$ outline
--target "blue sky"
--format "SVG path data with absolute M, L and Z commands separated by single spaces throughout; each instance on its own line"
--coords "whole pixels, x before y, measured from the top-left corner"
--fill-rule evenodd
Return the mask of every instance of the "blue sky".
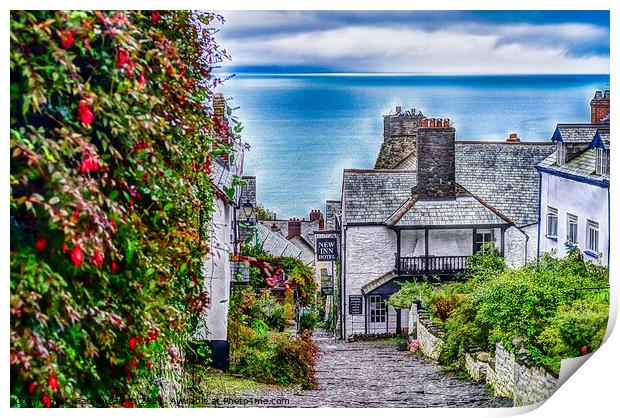
M 221 11 L 226 20 L 217 39 L 231 54 L 233 61 L 224 65 L 236 71 L 285 71 L 435 73 L 493 73 L 497 74 L 524 73 L 609 73 L 609 13 L 605 11 Z

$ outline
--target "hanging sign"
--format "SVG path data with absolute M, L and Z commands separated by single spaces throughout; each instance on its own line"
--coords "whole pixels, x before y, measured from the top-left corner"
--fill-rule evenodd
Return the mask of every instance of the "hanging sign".
M 336 261 L 338 254 L 338 237 L 336 233 L 323 233 L 316 231 L 315 234 L 315 247 L 316 261 L 320 262 L 331 261 Z

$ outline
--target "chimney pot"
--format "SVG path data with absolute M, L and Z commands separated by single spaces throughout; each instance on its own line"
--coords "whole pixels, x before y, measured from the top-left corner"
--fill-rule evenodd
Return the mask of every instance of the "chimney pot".
M 436 121 L 436 127 L 442 127 L 443 125 L 443 120 L 440 118 L 439 117 Z
M 401 113 L 401 106 L 396 106 L 396 113 L 399 114 Z
M 429 127 L 433 128 L 436 127 L 436 122 L 435 118 L 431 118 L 430 121 Z
M 444 121 L 444 127 L 450 127 L 450 120 L 449 118 L 445 118 Z

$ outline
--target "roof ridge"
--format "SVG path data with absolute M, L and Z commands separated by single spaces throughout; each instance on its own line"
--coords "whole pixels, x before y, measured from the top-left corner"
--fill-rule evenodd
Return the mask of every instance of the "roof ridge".
M 387 172 L 392 173 L 416 173 L 416 170 L 394 169 L 354 169 L 350 168 L 352 169 L 343 169 L 343 172 L 362 173 L 374 173 L 372 172 L 381 173 Z

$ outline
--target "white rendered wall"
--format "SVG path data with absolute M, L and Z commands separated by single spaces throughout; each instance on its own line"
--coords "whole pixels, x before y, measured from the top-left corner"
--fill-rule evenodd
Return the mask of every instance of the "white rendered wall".
M 567 213 L 578 216 L 578 246 L 582 251 L 586 250 L 586 229 L 587 220 L 598 222 L 599 226 L 599 250 L 603 255 L 601 262 L 607 265 L 609 252 L 608 197 L 608 189 L 556 176 L 546 173 L 542 173 L 541 194 L 540 252 L 549 252 L 554 248 L 559 256 L 563 258 L 566 254 L 565 243 L 567 235 Z M 546 237 L 547 225 L 547 211 L 548 206 L 556 208 L 558 212 L 557 241 Z M 593 261 L 597 259 L 586 254 L 584 259 Z
M 223 201 L 217 198 L 212 220 L 209 226 L 210 240 L 210 256 L 204 261 L 203 269 L 205 280 L 205 287 L 210 297 L 210 305 L 206 312 L 206 329 L 202 330 L 199 338 L 206 340 L 227 340 L 227 324 L 229 303 L 231 272 L 229 254 L 233 250 L 230 237 L 232 221 L 232 209 Z
M 353 334 L 363 334 L 365 330 L 365 323 L 366 307 L 364 302 L 362 315 L 349 315 L 349 295 L 362 295 L 361 288 L 366 284 L 393 270 L 395 266 L 396 240 L 396 233 L 385 226 L 349 226 L 343 233 L 346 237 L 346 252 L 344 262 L 345 283 L 344 302 L 343 307 L 345 314 L 345 338 Z

